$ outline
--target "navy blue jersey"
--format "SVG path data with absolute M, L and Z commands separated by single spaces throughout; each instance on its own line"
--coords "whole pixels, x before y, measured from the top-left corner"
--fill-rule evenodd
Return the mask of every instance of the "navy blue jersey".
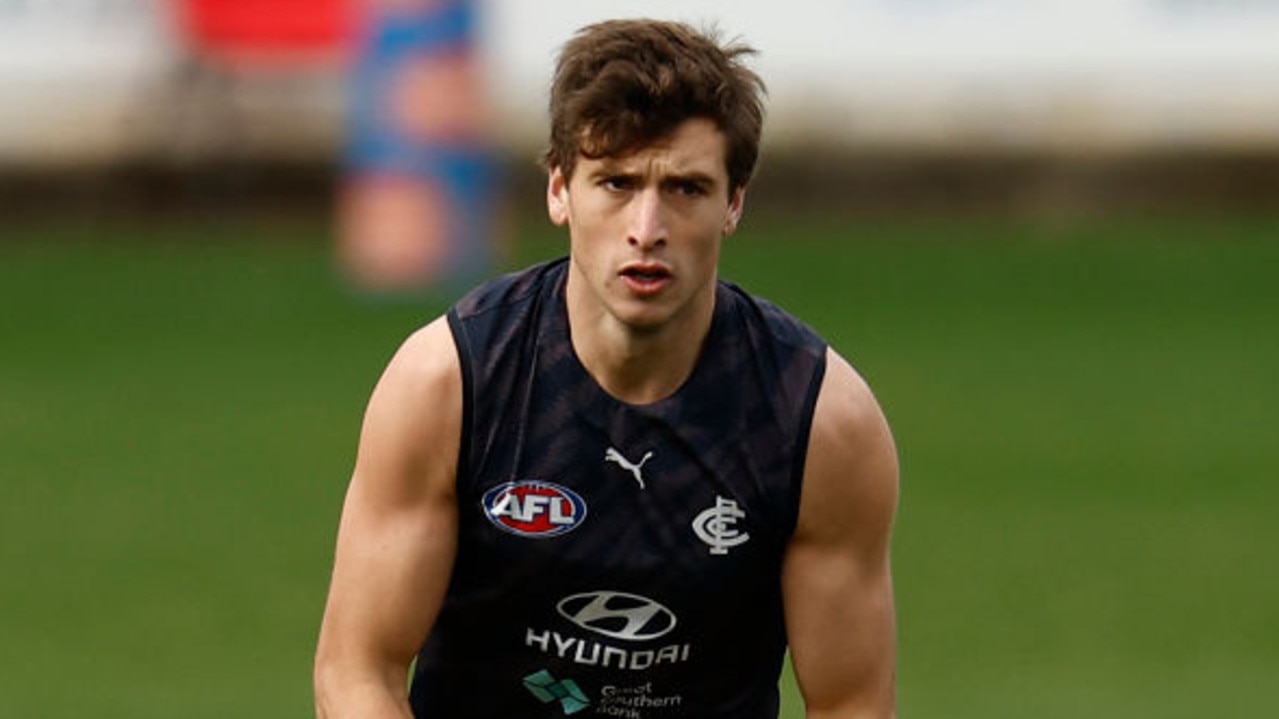
M 825 344 L 810 330 L 772 305 L 720 281 L 712 323 L 694 372 L 674 395 L 646 406 L 623 403 L 602 390 L 580 363 L 571 344 L 564 296 L 567 262 L 561 259 L 492 281 L 470 293 L 447 313 L 461 360 L 465 400 L 457 485 L 460 542 L 444 605 L 416 664 L 410 699 L 417 716 L 498 719 L 603 715 L 635 718 L 774 719 L 779 711 L 777 685 L 786 645 L 780 583 L 783 554 L 797 522 L 800 487 L 812 414 L 825 366 Z

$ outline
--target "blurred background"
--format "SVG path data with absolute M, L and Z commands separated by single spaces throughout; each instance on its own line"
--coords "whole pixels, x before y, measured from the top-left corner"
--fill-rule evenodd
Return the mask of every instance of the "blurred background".
M 543 219 L 544 100 L 556 48 L 580 25 L 607 17 L 642 15 L 714 24 L 760 49 L 754 65 L 770 87 L 765 147 L 742 229 L 726 247 L 722 273 L 805 318 L 850 359 L 874 385 L 898 436 L 904 488 L 895 546 L 901 649 L 899 689 L 903 717 L 1237 717 L 1279 712 L 1279 528 L 1279 378 L 1279 2 L 1268 0 L 795 0 L 786 3 L 403 0 L 0 0 L 0 646 L 0 715 L 7 717 L 308 717 L 310 659 L 324 596 L 336 522 L 367 394 L 396 345 L 481 278 L 564 252 L 563 237 Z M 803 715 L 793 684 L 784 680 L 786 718 Z

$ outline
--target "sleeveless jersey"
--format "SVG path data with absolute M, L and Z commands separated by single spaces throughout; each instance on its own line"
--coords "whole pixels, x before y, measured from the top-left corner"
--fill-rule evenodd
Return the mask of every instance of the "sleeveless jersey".
M 825 344 L 811 330 L 772 305 L 719 281 L 711 327 L 692 375 L 672 396 L 648 405 L 629 405 L 604 392 L 580 363 L 571 345 L 564 295 L 568 261 L 562 259 L 497 279 L 472 291 L 447 313 L 461 362 L 465 401 L 457 483 L 458 547 L 445 603 L 417 661 L 409 699 L 417 717 L 505 719 L 608 716 L 641 719 L 776 719 L 779 700 L 777 685 L 786 646 L 780 580 L 784 550 L 794 530 L 812 413 L 825 367 Z

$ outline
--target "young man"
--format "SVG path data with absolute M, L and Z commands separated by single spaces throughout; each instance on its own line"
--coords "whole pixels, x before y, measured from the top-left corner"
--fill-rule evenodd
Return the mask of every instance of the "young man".
M 788 646 L 809 717 L 889 717 L 894 715 L 895 632 L 888 540 L 898 495 L 896 455 L 887 425 L 869 389 L 850 366 L 800 322 L 716 277 L 720 246 L 737 226 L 760 139 L 762 84 L 740 61 L 749 48 L 726 46 L 681 24 L 619 20 L 585 28 L 563 48 L 552 88 L 547 200 L 551 221 L 569 229 L 570 257 L 487 283 L 405 342 L 372 394 L 339 530 L 332 585 L 319 641 L 315 674 L 318 712 L 322 719 L 461 717 L 492 719 L 605 715 L 648 719 L 777 717 L 779 675 Z

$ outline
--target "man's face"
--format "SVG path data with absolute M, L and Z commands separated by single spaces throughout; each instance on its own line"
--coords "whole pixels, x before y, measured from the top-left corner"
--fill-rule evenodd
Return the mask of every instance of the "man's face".
M 617 322 L 632 331 L 655 331 L 671 324 L 709 318 L 722 238 L 734 231 L 741 214 L 744 189 L 729 192 L 724 137 L 711 121 L 690 118 L 669 135 L 626 156 L 595 159 L 579 157 L 570 181 L 555 167 L 548 181 L 548 212 L 553 222 L 569 228 L 571 257 L 569 285 L 570 307 L 578 313 L 588 306 L 593 317 L 575 317 L 583 321 Z

